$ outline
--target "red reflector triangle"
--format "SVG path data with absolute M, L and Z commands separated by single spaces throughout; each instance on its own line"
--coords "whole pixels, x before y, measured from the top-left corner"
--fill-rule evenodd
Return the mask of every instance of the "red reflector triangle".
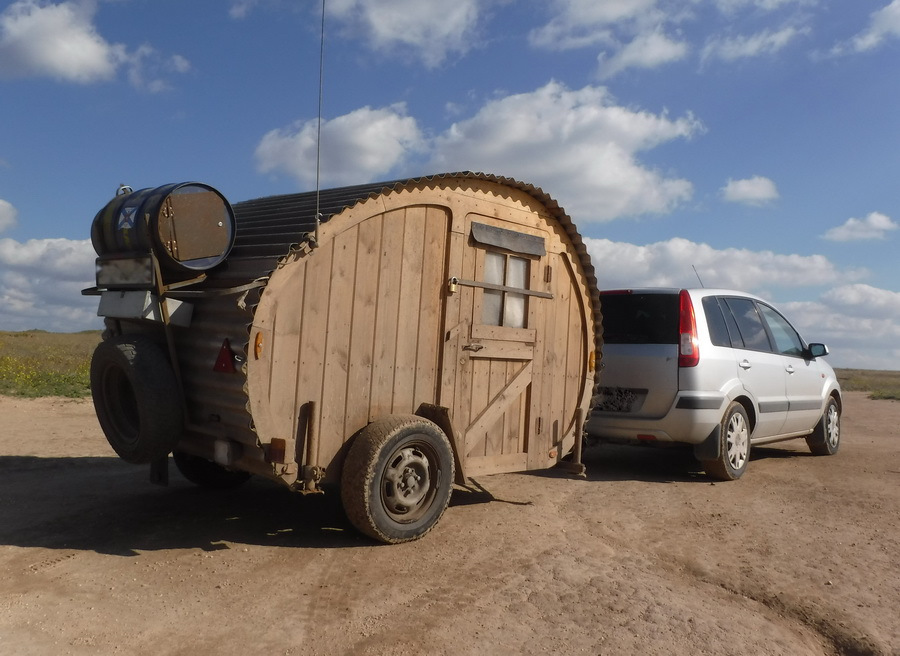
M 229 340 L 226 338 L 223 343 L 214 366 L 214 371 L 225 373 L 235 373 L 236 371 L 234 364 L 234 356 L 231 350 Z

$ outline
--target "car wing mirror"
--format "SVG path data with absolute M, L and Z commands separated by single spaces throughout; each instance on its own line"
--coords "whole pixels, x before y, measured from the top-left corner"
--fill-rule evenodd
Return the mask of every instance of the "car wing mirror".
M 828 347 L 824 344 L 820 343 L 810 343 L 807 348 L 807 352 L 810 358 L 815 358 L 827 356 L 829 353 Z

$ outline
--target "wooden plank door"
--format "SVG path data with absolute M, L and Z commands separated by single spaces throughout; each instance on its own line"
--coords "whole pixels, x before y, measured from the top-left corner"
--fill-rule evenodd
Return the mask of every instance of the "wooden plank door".
M 513 230 L 499 225 L 515 225 L 470 214 L 465 221 L 465 233 L 452 235 L 449 261 L 441 404 L 451 409 L 459 447 L 463 451 L 467 476 L 528 469 L 528 454 L 533 445 L 532 435 L 540 394 L 536 386 L 541 358 L 536 352 L 539 325 L 543 324 L 543 306 L 552 295 L 545 291 L 542 276 L 546 255 L 543 236 L 534 228 Z

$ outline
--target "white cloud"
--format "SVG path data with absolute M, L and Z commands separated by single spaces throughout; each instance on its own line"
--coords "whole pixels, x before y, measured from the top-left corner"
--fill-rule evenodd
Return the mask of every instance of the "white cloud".
M 701 60 L 718 59 L 729 62 L 739 59 L 774 54 L 781 50 L 798 37 L 810 34 L 810 28 L 800 28 L 789 26 L 776 31 L 766 30 L 747 36 L 723 37 L 715 37 L 709 40 L 703 49 L 701 55 Z
M 556 0 L 551 4 L 556 13 L 547 24 L 529 33 L 529 41 L 533 46 L 551 50 L 565 50 L 615 42 L 613 27 L 630 24 L 635 21 L 644 20 L 651 16 L 659 16 L 656 10 L 657 0 L 621 0 L 602 2 L 594 0 Z
M 0 315 L 0 330 L 25 330 L 35 328 L 56 331 L 72 331 L 99 328 L 101 324 L 96 315 L 97 302 L 95 298 L 81 296 L 80 290 L 94 284 L 94 253 L 90 240 L 44 239 L 21 242 L 10 239 L 0 239 L 0 305 L 5 309 Z
M 831 350 L 829 361 L 835 366 L 856 368 L 889 369 L 900 370 L 900 293 L 862 284 L 840 285 L 827 291 L 816 301 L 785 303 L 781 305 L 799 331 L 812 341 L 826 342 Z
M 747 179 L 735 180 L 729 179 L 721 191 L 725 201 L 757 206 L 763 205 L 779 198 L 779 194 L 776 185 L 771 179 L 761 176 L 754 176 Z
M 442 0 L 332 0 L 327 6 L 328 14 L 343 22 L 353 33 L 363 33 L 376 51 L 390 52 L 410 50 L 429 68 L 437 67 L 452 53 L 464 54 L 475 43 L 483 0 L 456 0 L 449 2 Z
M 73 1 L 51 4 L 37 0 L 18 0 L 7 7 L 0 16 L 0 78 L 35 77 L 49 77 L 68 82 L 84 84 L 113 80 L 122 66 L 127 70 L 129 80 L 135 87 L 152 92 L 164 90 L 168 86 L 160 75 L 162 71 L 184 73 L 190 68 L 189 62 L 180 55 L 163 59 L 150 45 L 144 45 L 131 52 L 122 44 L 111 44 L 99 34 L 93 23 L 96 3 L 89 0 Z
M 59 4 L 48 4 L 32 0 L 19 0 L 9 5 L 0 16 L 0 76 L 10 77 L 48 76 L 71 82 L 88 83 L 112 79 L 125 54 L 123 45 L 109 43 L 98 34 L 92 22 L 94 8 L 91 3 L 64 2 Z
M 816 4 L 817 0 L 713 0 L 713 4 L 724 13 L 734 13 L 740 10 L 747 9 L 754 9 L 769 12 L 777 10 L 784 6 L 793 4 L 801 6 Z
M 616 218 L 668 211 L 692 196 L 692 185 L 687 180 L 669 177 L 641 165 L 637 158 L 638 153 L 675 139 L 689 138 L 703 129 L 691 114 L 677 119 L 617 105 L 604 87 L 589 87 L 572 91 L 555 81 L 533 92 L 513 95 L 489 102 L 472 118 L 454 124 L 434 141 L 430 169 L 451 170 L 484 170 L 521 179 L 553 191 L 556 199 L 581 222 L 610 220 Z
M 596 270 L 600 288 L 609 288 L 654 286 L 697 287 L 698 281 L 693 266 L 706 287 L 729 288 L 763 294 L 769 289 L 779 287 L 799 288 L 860 280 L 868 274 L 863 270 L 838 268 L 822 255 L 777 254 L 771 251 L 754 251 L 736 248 L 718 250 L 708 245 L 681 238 L 641 246 L 602 239 L 584 238 Z
M 321 129 L 321 176 L 323 184 L 336 185 L 357 183 L 383 176 L 404 163 L 409 155 L 424 148 L 424 141 L 415 119 L 407 116 L 405 107 L 402 103 L 383 108 L 375 109 L 365 107 L 323 123 Z M 255 155 L 260 172 L 280 171 L 291 175 L 308 188 L 312 188 L 316 180 L 316 146 L 317 120 L 311 120 L 283 129 L 276 129 L 265 134 L 257 147 Z
M 17 226 L 17 215 L 18 213 L 15 207 L 7 201 L 0 199 L 0 233 Z
M 893 0 L 890 4 L 871 14 L 868 27 L 848 41 L 836 45 L 832 50 L 832 55 L 840 55 L 850 53 L 860 53 L 870 51 L 880 46 L 888 39 L 900 37 L 900 0 Z
M 664 64 L 682 59 L 687 55 L 689 48 L 685 42 L 673 40 L 658 29 L 638 35 L 630 42 L 609 57 L 605 51 L 598 56 L 602 78 L 609 78 L 628 68 L 654 68 Z
M 823 236 L 826 239 L 838 242 L 885 239 L 889 231 L 896 230 L 899 226 L 887 216 L 878 212 L 872 212 L 863 219 L 850 218 L 843 225 L 829 229 Z

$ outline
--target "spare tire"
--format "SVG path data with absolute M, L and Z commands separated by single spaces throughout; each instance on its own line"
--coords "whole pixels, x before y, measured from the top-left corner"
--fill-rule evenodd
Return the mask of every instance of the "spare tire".
M 168 358 L 160 346 L 143 335 L 122 335 L 100 343 L 92 356 L 90 371 L 90 383 L 95 410 L 102 429 L 115 452 L 124 460 L 133 464 L 149 463 L 170 453 L 181 438 L 184 422 L 183 405 L 176 377 Z

